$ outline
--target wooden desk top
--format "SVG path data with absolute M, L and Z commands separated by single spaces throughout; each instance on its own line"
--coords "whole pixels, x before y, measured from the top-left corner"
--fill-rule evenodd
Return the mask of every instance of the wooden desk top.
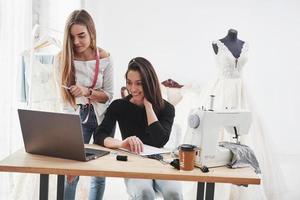
M 202 173 L 200 169 L 196 168 L 192 171 L 180 171 L 167 164 L 166 165 L 156 160 L 146 158 L 121 151 L 121 155 L 128 155 L 128 162 L 118 161 L 117 162 L 115 154 L 110 154 L 91 161 L 85 162 L 50 157 L 30 154 L 26 153 L 24 149 L 21 149 L 6 158 L 0 162 L 0 171 L 7 172 L 35 173 L 46 174 L 57 174 L 61 175 L 66 174 L 72 175 L 91 176 L 118 177 L 133 178 L 156 179 L 174 180 L 221 183 L 246 184 L 260 184 L 260 177 L 250 168 L 231 169 L 224 167 L 210 168 L 210 173 Z M 111 152 L 119 152 L 114 150 L 104 148 L 97 145 L 85 145 L 90 148 L 108 150 Z

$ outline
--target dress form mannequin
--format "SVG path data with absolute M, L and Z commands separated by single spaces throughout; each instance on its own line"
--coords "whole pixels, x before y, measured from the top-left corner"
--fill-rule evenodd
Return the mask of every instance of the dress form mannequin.
M 256 96 L 253 94 L 251 95 L 243 79 L 243 69 L 247 62 L 249 56 L 247 56 L 249 47 L 247 42 L 238 39 L 236 30 L 230 29 L 225 37 L 213 42 L 212 46 L 216 56 L 215 55 L 218 71 L 217 78 L 202 92 L 203 100 L 197 100 L 205 106 L 209 105 L 209 98 L 204 99 L 211 94 L 215 95 L 214 107 L 217 109 L 231 108 L 236 109 L 245 109 L 251 111 L 253 120 L 248 135 L 241 139 L 241 142 L 249 146 L 254 152 L 259 161 L 260 168 L 262 172 L 261 177 L 261 186 L 250 186 L 246 188 L 241 187 L 216 184 L 216 190 L 215 199 L 225 199 L 236 200 L 240 199 L 247 200 L 258 199 L 263 200 L 270 199 L 275 200 L 284 199 L 284 195 L 287 190 L 281 170 L 275 155 L 274 145 L 272 141 L 272 135 L 267 130 L 264 125 L 264 119 L 260 117 L 260 113 L 257 109 L 251 97 Z M 225 139 L 229 136 L 227 133 L 223 135 Z
M 230 29 L 229 28 L 228 33 L 224 38 L 220 39 L 220 40 L 228 49 L 236 59 L 239 58 L 242 49 L 245 42 L 241 40 L 240 41 L 237 37 L 238 31 L 234 29 Z M 215 54 L 219 53 L 218 52 L 218 46 L 214 43 L 212 44 Z

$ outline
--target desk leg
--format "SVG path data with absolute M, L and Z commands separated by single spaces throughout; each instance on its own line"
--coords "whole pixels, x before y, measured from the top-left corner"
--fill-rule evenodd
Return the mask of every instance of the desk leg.
M 215 183 L 206 183 L 206 195 L 205 199 L 208 200 L 213 200 L 214 198 L 214 191 Z
M 48 200 L 48 196 L 49 180 L 49 174 L 40 174 L 40 184 L 39 199 L 42 200 Z
M 65 175 L 58 175 L 57 178 L 57 200 L 64 200 L 64 189 L 65 179 Z
M 197 195 L 196 199 L 199 200 L 204 200 L 205 197 L 205 200 L 213 200 L 214 198 L 214 189 L 215 183 L 206 183 L 198 182 L 197 191 Z M 205 195 L 204 193 L 205 190 Z
M 197 195 L 196 199 L 199 200 L 203 200 L 204 198 L 204 191 L 205 183 L 202 182 L 198 182 L 197 189 Z

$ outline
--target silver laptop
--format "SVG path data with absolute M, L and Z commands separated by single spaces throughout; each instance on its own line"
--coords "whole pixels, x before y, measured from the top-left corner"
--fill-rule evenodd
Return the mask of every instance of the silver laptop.
M 92 160 L 105 155 L 109 153 L 109 151 L 97 150 L 96 149 L 84 148 L 83 136 L 82 131 L 81 123 L 79 115 L 73 114 L 56 113 L 39 111 L 18 109 L 19 118 L 26 152 L 36 154 L 56 157 L 75 160 L 84 161 Z

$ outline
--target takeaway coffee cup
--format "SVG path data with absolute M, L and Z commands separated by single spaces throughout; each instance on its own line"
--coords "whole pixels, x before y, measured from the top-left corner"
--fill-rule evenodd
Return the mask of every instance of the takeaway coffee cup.
M 196 150 L 196 146 L 188 144 L 181 144 L 183 145 L 179 146 L 179 152 L 180 168 L 181 170 L 190 171 L 194 169 L 195 158 Z

